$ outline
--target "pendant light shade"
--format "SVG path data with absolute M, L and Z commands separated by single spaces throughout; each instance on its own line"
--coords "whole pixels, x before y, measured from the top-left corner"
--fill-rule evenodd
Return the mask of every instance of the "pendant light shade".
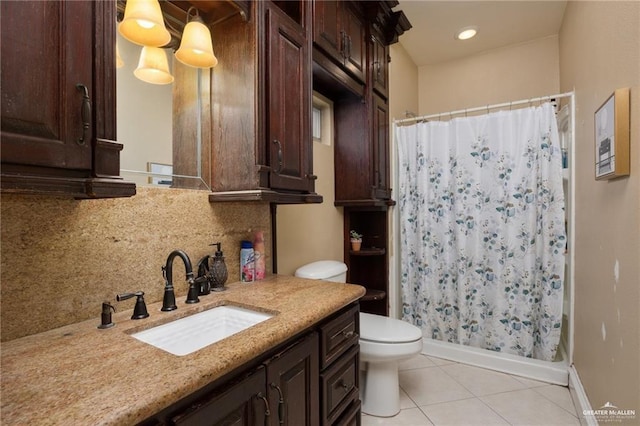
M 141 80 L 153 84 L 169 84 L 173 82 L 174 78 L 169 71 L 167 56 L 164 50 L 158 47 L 144 46 L 141 51 L 138 66 L 134 72 L 134 75 Z
M 121 57 L 119 51 L 118 43 L 116 41 L 116 68 L 121 68 L 124 66 L 124 62 Z
M 199 68 L 210 68 L 216 66 L 218 61 L 213 52 L 212 41 L 210 32 L 195 8 L 191 7 L 187 13 L 188 21 L 184 29 L 180 46 L 175 54 L 176 58 L 186 65 Z M 195 10 L 196 15 L 189 20 L 191 10 Z
M 158 0 L 127 0 L 124 17 L 118 28 L 121 35 L 128 40 L 139 45 L 160 47 L 166 45 L 171 40 L 171 36 L 165 26 L 161 9 Z

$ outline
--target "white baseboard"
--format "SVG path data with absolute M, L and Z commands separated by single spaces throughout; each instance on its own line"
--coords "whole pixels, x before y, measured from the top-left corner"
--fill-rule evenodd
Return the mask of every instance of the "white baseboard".
M 598 426 L 598 423 L 594 416 L 589 415 L 584 417 L 583 413 L 586 411 L 591 411 L 592 408 L 574 365 L 570 365 L 569 368 L 569 390 L 581 425 L 585 426 Z

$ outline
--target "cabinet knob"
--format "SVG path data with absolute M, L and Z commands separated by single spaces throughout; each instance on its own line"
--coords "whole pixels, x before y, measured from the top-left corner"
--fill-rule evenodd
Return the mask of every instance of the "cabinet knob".
M 351 384 L 347 384 L 343 379 L 340 385 L 347 394 L 353 387 L 353 385 Z

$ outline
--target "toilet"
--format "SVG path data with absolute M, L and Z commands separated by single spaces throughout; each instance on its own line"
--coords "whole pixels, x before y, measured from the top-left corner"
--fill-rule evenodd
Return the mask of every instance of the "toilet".
M 398 370 L 398 363 L 419 353 L 422 349 L 422 333 L 419 328 L 403 321 L 379 315 L 360 312 L 360 397 L 362 401 L 362 412 L 366 414 L 381 417 L 389 417 L 394 416 L 400 412 Z M 297 277 L 338 282 L 346 282 L 347 266 L 341 262 L 329 260 L 324 260 L 311 263 L 298 268 L 295 273 Z

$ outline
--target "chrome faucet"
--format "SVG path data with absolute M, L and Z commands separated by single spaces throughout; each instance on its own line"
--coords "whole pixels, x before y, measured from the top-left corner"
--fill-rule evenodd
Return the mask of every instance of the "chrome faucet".
M 179 257 L 184 261 L 186 272 L 186 279 L 189 284 L 189 288 L 187 298 L 185 303 L 189 304 L 198 303 L 199 301 L 198 295 L 199 291 L 199 285 L 197 285 L 195 281 L 191 262 L 187 254 L 181 250 L 174 250 L 169 255 L 167 259 L 166 264 L 162 269 L 165 280 L 165 288 L 163 300 L 163 305 L 160 311 L 171 311 L 177 309 L 175 301 L 175 295 L 172 280 L 172 265 L 175 257 Z

